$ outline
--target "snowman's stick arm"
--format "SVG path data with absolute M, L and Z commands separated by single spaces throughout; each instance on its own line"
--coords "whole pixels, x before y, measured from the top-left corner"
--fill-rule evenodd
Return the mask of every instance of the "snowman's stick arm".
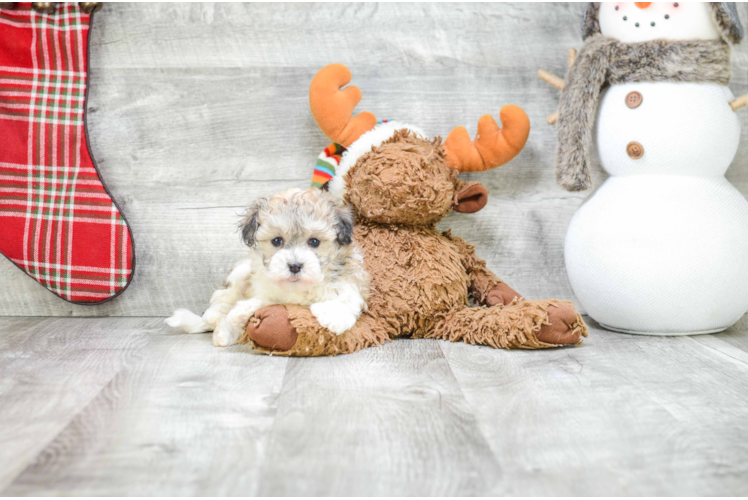
M 543 69 L 539 69 L 537 74 L 539 78 L 554 87 L 559 90 L 563 90 L 564 86 L 564 81 L 557 76 Z
M 577 50 L 574 48 L 570 48 L 568 51 L 568 67 L 571 68 L 577 56 Z
M 563 90 L 564 86 L 564 82 L 563 79 L 543 69 L 539 69 L 537 74 L 539 78 L 559 90 Z M 577 56 L 577 50 L 571 47 L 568 51 L 568 67 L 571 68 Z
M 729 103 L 732 110 L 735 111 L 743 107 L 748 106 L 748 94 L 739 97 Z
M 538 72 L 538 77 L 542 80 L 560 90 L 563 90 L 564 86 L 564 80 L 546 70 L 540 69 Z M 568 65 L 570 69 L 577 57 L 577 50 L 571 47 L 568 51 Z M 547 123 L 550 125 L 554 125 L 558 118 L 558 112 L 555 112 L 547 117 Z
M 562 79 L 551 73 L 542 69 L 538 70 L 538 77 L 542 80 L 548 83 L 553 86 L 559 90 L 563 90 L 564 86 L 564 83 Z M 553 125 L 556 123 L 558 116 L 558 112 L 555 112 L 547 117 L 547 122 L 549 125 Z

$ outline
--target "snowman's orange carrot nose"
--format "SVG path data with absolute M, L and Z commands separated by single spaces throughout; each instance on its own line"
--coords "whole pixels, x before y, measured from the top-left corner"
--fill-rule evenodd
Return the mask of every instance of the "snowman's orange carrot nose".
M 635 2 L 635 4 L 638 8 L 643 9 L 645 9 L 649 7 L 652 3 L 653 2 Z

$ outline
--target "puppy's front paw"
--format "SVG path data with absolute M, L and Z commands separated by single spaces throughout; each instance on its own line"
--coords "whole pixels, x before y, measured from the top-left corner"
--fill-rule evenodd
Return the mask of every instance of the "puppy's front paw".
M 236 329 L 243 329 L 247 324 L 254 311 L 250 310 L 234 309 L 227 315 L 226 320 L 229 323 Z
M 219 347 L 224 347 L 236 344 L 241 336 L 242 331 L 234 328 L 224 319 L 213 331 L 213 345 Z
M 310 309 L 312 313 L 321 325 L 333 333 L 339 335 L 349 330 L 357 322 L 357 316 L 349 312 L 345 305 L 335 301 L 328 301 L 316 303 L 311 305 Z
M 215 329 L 225 317 L 227 315 L 221 312 L 218 307 L 211 307 L 203 313 L 203 319 L 211 326 Z
M 225 346 L 232 345 L 238 342 L 244 331 L 249 321 L 249 318 L 262 306 L 262 302 L 257 299 L 251 299 L 238 302 L 233 308 L 214 330 L 213 341 L 215 346 Z
M 250 299 L 237 302 L 226 317 L 226 321 L 233 330 L 244 331 L 249 321 L 249 318 L 264 304 L 258 299 Z

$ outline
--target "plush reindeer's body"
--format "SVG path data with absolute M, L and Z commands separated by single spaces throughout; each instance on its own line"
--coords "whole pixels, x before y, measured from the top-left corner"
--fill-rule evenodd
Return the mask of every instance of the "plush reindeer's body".
M 513 144 L 513 150 L 506 148 L 486 155 L 491 143 L 465 143 L 460 130 L 442 145 L 440 139 L 428 140 L 408 127 L 395 124 L 378 125 L 357 140 L 372 142 L 369 151 L 348 160 L 349 166 L 340 174 L 345 186 L 344 196 L 357 213 L 354 238 L 364 256 L 364 263 L 372 278 L 368 309 L 349 332 L 336 336 L 320 326 L 308 309 L 296 306 L 273 306 L 257 312 L 244 337 L 261 350 L 300 356 L 324 355 L 351 352 L 399 337 L 436 338 L 505 347 L 538 348 L 577 343 L 586 335 L 586 326 L 570 303 L 553 300 L 528 301 L 523 298 L 494 275 L 475 254 L 473 245 L 448 233 L 440 233 L 435 228 L 436 223 L 453 210 L 470 213 L 480 210 L 487 203 L 487 190 L 477 182 L 466 183 L 457 178 L 458 170 L 483 170 L 495 166 L 495 157 L 511 158 L 521 150 L 529 131 L 529 123 L 520 108 L 505 107 L 501 116 L 506 129 L 492 135 L 485 127 L 488 120 L 483 118 L 478 134 L 498 144 Z M 321 127 L 334 140 L 330 125 L 315 115 Z M 469 296 L 481 307 L 469 307 Z M 342 85 L 337 77 L 335 91 Z M 466 157 L 455 151 L 467 151 Z M 352 128 L 339 126 L 339 131 Z

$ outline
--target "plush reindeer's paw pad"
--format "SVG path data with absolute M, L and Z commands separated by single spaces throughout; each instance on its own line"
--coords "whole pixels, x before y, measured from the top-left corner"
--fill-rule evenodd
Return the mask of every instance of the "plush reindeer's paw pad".
M 520 294 L 504 283 L 500 283 L 492 288 L 488 293 L 486 300 L 486 304 L 490 307 L 497 305 L 510 305 L 516 298 L 520 299 L 524 298 Z
M 351 329 L 356 322 L 357 317 L 342 308 L 340 303 L 329 301 L 331 302 L 320 302 L 311 305 L 310 310 L 321 326 L 327 329 L 334 334 L 339 335 Z
M 291 349 L 295 345 L 298 335 L 296 330 L 290 322 L 287 309 L 282 305 L 272 305 L 261 309 L 256 312 L 253 318 L 250 319 L 243 337 L 240 341 L 245 342 L 251 341 L 262 348 L 280 351 L 286 351 Z
M 587 337 L 587 328 L 583 320 L 579 314 L 571 304 L 563 303 L 557 304 L 551 304 L 548 310 L 549 324 L 543 324 L 537 336 L 538 340 L 552 344 L 564 345 L 581 343 L 581 336 Z

